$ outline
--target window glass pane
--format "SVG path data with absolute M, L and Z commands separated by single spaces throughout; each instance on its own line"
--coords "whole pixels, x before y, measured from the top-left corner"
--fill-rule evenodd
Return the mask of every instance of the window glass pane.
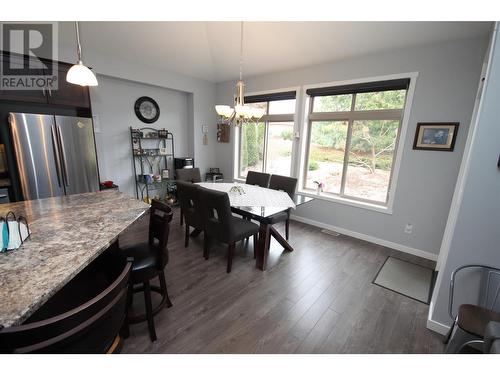
M 405 101 L 406 90 L 394 90 L 392 91 L 373 92 L 365 93 L 360 93 L 356 95 L 355 110 L 370 110 L 393 109 L 403 109 Z
M 312 189 L 316 190 L 317 185 L 313 182 L 316 181 L 324 184 L 324 192 L 334 193 L 338 194 L 340 192 L 346 140 L 348 124 L 346 121 L 316 121 L 311 123 L 311 135 L 309 151 L 307 176 L 306 181 L 306 188 Z
M 258 103 L 245 103 L 245 105 L 246 105 L 253 108 L 261 108 L 265 110 L 263 111 L 267 111 L 267 102 L 262 102 Z
M 313 112 L 329 112 L 350 111 L 352 102 L 352 94 L 348 94 L 344 95 L 324 96 L 313 97 Z
M 263 159 L 264 137 L 265 128 L 264 123 L 252 123 L 248 124 L 242 124 L 240 131 L 241 138 L 240 151 L 240 177 L 246 177 L 248 170 L 257 171 L 262 171 L 263 165 Z
M 294 122 L 268 122 L 268 140 L 266 166 L 266 173 L 283 175 L 286 176 L 290 176 L 291 168 Z
M 353 124 L 351 143 L 344 194 L 350 196 L 385 203 L 387 198 L 387 194 L 390 180 L 393 158 L 399 125 L 400 121 L 355 121 Z
M 287 100 L 283 100 L 271 101 L 269 103 L 269 114 L 294 114 L 295 112 L 295 103 L 296 103 L 295 99 L 291 99 Z

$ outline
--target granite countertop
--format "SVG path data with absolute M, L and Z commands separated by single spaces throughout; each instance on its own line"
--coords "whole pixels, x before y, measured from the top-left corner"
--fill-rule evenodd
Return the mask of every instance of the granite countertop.
M 27 218 L 31 235 L 19 249 L 0 254 L 0 325 L 6 327 L 20 324 L 115 241 L 120 233 L 148 211 L 149 206 L 141 201 L 131 198 L 115 190 L 107 190 L 99 192 L 74 195 L 0 205 L 0 216 L 5 216 L 8 211 L 12 211 Z

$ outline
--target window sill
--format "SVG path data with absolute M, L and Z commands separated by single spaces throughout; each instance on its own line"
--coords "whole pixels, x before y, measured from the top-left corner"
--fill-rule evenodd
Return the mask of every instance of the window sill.
M 309 190 L 299 190 L 298 192 L 299 194 L 321 200 L 342 204 L 364 209 L 378 212 L 391 215 L 393 214 L 392 207 L 354 200 L 342 197 L 336 196 L 331 195 L 327 193 L 323 193 L 319 194 L 312 192 Z

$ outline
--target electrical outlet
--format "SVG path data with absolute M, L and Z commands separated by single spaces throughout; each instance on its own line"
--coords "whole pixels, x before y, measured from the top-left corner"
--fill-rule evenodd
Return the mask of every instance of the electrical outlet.
M 404 231 L 404 233 L 408 234 L 412 234 L 413 230 L 413 225 L 409 223 L 408 222 L 405 226 Z

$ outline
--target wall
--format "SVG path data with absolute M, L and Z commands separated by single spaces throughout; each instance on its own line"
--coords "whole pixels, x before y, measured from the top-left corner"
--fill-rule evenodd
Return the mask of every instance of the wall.
M 457 207 L 454 215 L 450 214 L 450 223 L 455 223 L 446 228 L 450 235 L 450 241 L 443 244 L 443 252 L 448 252 L 439 273 L 430 308 L 428 327 L 444 334 L 451 323 L 447 310 L 448 306 L 449 282 L 452 271 L 460 266 L 468 264 L 485 264 L 500 268 L 500 201 L 499 197 L 500 187 L 500 171 L 497 165 L 500 147 L 500 110 L 498 104 L 500 100 L 500 38 L 498 33 L 492 43 L 491 56 L 475 125 L 470 135 L 470 148 L 464 155 L 464 170 L 463 177 L 458 181 L 454 201 Z
M 164 127 L 173 133 L 175 144 L 175 156 L 185 156 L 189 154 L 188 117 L 188 94 L 160 87 L 104 76 L 98 74 L 99 86 L 91 89 L 92 110 L 94 115 L 97 115 L 100 127 L 100 132 L 96 133 L 96 139 L 101 181 L 112 180 L 120 186 L 120 191 L 135 197 L 135 186 L 131 152 L 129 127 L 143 127 L 149 125 L 140 121 L 134 113 L 134 104 L 136 99 L 142 96 L 149 96 L 155 99 L 160 108 L 160 118 L 151 126 L 158 127 Z
M 365 56 L 354 60 L 348 60 L 256 77 L 246 78 L 247 92 L 254 92 L 299 86 L 307 84 L 330 82 L 400 73 L 419 72 L 410 116 L 408 131 L 401 144 L 404 148 L 392 215 L 322 200 L 316 200 L 297 209 L 295 213 L 298 219 L 340 231 L 398 249 L 433 259 L 437 258 L 464 147 L 479 79 L 481 64 L 487 44 L 487 37 L 414 47 Z M 454 152 L 414 151 L 412 145 L 417 121 L 454 121 L 461 122 Z M 233 144 L 218 144 L 216 157 L 217 165 L 222 168 L 225 174 L 232 176 L 233 164 Z M 217 104 L 231 104 L 234 87 L 234 81 L 217 84 Z M 409 235 L 402 233 L 405 223 L 413 223 L 413 234 Z

